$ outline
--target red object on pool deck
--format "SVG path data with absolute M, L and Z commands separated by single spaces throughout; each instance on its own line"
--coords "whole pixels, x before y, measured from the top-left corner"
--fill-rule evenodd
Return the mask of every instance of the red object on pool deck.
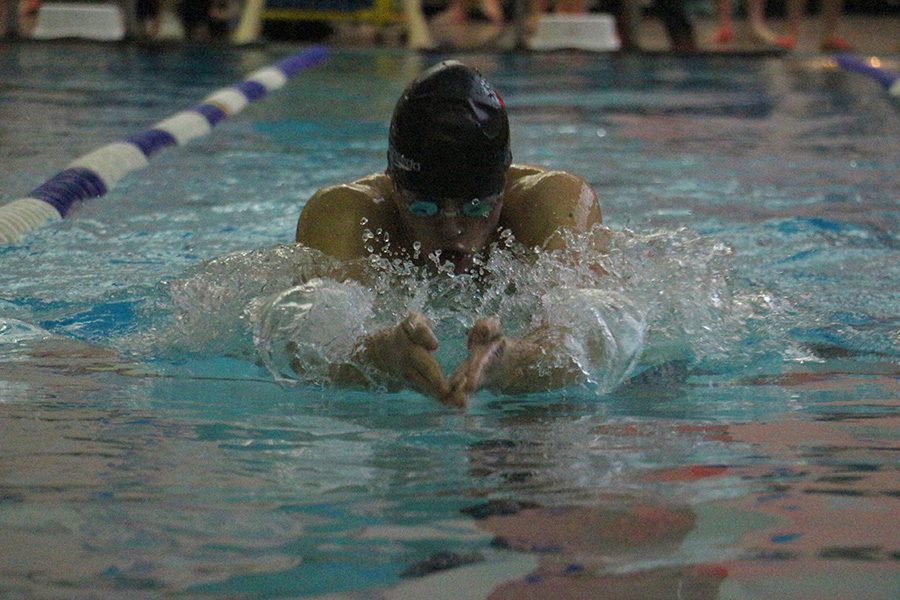
M 776 39 L 776 45 L 786 50 L 792 50 L 796 47 L 797 43 L 797 38 L 793 36 L 784 36 Z
M 821 49 L 824 51 L 842 51 L 844 52 L 853 50 L 851 44 L 841 37 L 832 37 L 822 42 Z
M 734 41 L 734 30 L 730 27 L 722 27 L 717 29 L 714 35 L 714 41 L 716 44 L 723 45 L 728 44 Z

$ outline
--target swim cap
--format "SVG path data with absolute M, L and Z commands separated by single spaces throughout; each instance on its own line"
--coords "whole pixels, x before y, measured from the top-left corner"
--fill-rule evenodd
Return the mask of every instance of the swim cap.
M 428 69 L 408 85 L 395 108 L 390 127 L 388 158 L 389 173 L 399 186 L 410 191 L 446 198 L 471 198 L 488 196 L 503 191 L 505 172 L 511 162 L 508 119 L 503 101 L 479 72 L 457 61 L 444 61 Z

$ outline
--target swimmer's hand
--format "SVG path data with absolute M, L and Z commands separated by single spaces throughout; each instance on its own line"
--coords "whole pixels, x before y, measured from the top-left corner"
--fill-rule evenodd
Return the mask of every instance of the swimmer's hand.
M 499 321 L 493 318 L 483 318 L 476 321 L 469 333 L 468 344 L 469 356 L 456 370 L 449 380 L 449 391 L 442 401 L 448 405 L 465 407 L 470 397 L 479 389 L 486 388 L 505 393 L 527 393 L 561 388 L 583 380 L 583 372 L 565 347 L 565 339 L 569 332 L 565 327 L 546 325 L 540 327 L 521 338 L 513 338 L 503 335 Z
M 419 312 L 410 312 L 406 318 L 397 325 L 384 329 L 366 338 L 363 342 L 359 358 L 382 372 L 403 380 L 419 391 L 443 401 L 449 390 L 447 380 L 432 353 L 438 348 L 438 341 L 427 318 Z
M 467 406 L 468 400 L 476 391 L 490 384 L 500 369 L 506 349 L 511 340 L 502 335 L 499 319 L 491 318 L 483 318 L 477 320 L 470 331 L 467 344 L 469 356 L 456 370 L 450 380 L 448 393 L 441 399 L 444 403 L 452 406 L 463 407 Z

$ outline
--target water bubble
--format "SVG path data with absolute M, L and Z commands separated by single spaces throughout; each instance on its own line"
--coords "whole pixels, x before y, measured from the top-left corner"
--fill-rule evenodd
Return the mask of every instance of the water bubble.
M 364 217 L 360 220 L 360 225 L 362 225 L 364 226 L 368 224 L 368 218 Z

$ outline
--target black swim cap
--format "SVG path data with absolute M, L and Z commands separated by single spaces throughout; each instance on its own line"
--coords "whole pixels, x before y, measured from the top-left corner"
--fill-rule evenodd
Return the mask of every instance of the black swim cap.
M 388 159 L 389 173 L 399 186 L 410 191 L 446 198 L 471 198 L 488 196 L 503 191 L 505 173 L 511 162 L 508 120 L 505 107 L 501 99 L 479 72 L 457 61 L 444 61 L 430 68 L 409 84 L 395 107 L 390 128 Z

